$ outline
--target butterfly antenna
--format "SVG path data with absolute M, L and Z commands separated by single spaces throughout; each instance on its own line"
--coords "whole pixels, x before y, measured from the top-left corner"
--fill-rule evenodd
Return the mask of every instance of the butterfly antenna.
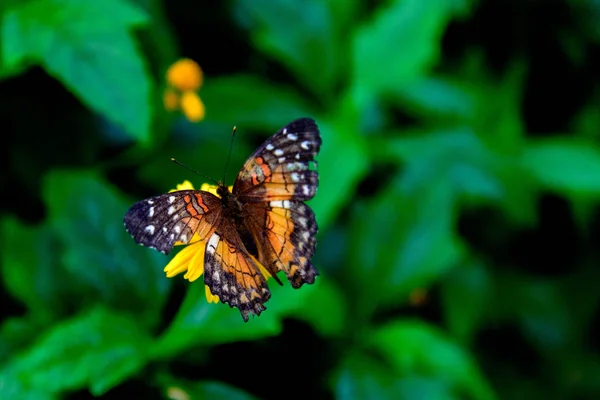
M 214 179 L 208 176 L 198 172 L 194 170 L 187 166 L 188 165 L 183 164 L 174 158 L 171 158 L 171 161 L 180 166 L 186 169 L 191 172 L 203 177 L 217 184 L 218 187 L 219 183 Z
M 232 151 L 233 144 L 235 136 L 236 130 L 237 129 L 235 125 L 232 130 L 232 134 L 231 139 L 230 146 L 226 163 L 223 175 L 223 182 L 225 185 L 227 169 L 228 167 Z

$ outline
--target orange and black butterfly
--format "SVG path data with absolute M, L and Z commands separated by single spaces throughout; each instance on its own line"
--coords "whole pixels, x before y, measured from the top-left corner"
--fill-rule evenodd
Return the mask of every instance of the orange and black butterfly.
M 305 283 L 312 284 L 318 274 L 311 261 L 316 245 L 317 225 L 313 211 L 303 202 L 314 197 L 318 186 L 318 176 L 315 158 L 321 146 L 320 134 L 314 119 L 302 118 L 290 123 L 278 131 L 251 155 L 240 170 L 231 191 L 225 184 L 219 183 L 217 191 L 220 197 L 202 190 L 185 190 L 168 193 L 140 201 L 130 208 L 124 218 L 125 227 L 137 243 L 168 254 L 176 242 L 186 244 L 201 239 L 206 245 L 204 263 L 204 280 L 210 291 L 232 307 L 237 307 L 247 322 L 250 314 L 260 315 L 271 295 L 264 276 L 259 270 L 259 263 L 281 284 L 276 275 L 278 271 L 284 271 L 293 287 L 298 288 Z

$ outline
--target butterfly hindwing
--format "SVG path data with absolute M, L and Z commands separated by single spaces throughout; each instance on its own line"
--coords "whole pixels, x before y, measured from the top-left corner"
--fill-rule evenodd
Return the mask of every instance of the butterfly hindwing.
M 212 232 L 219 218 L 221 207 L 221 202 L 219 198 L 208 192 L 196 190 L 183 190 L 157 196 L 140 201 L 132 206 L 125 215 L 124 220 L 126 229 L 137 243 L 157 250 L 167 255 L 177 241 L 185 244 L 190 243 L 193 237 L 204 239 Z
M 204 263 L 204 282 L 210 289 L 212 294 L 217 295 L 221 301 L 240 310 L 244 321 L 248 321 L 249 315 L 253 314 L 258 315 L 267 308 L 263 305 L 271 296 L 267 286 L 266 281 L 258 266 L 258 262 L 248 253 L 240 239 L 235 227 L 228 220 L 223 220 L 220 227 L 207 240 Z
M 260 262 L 273 275 L 281 270 L 285 272 L 290 282 L 294 288 L 298 288 L 305 283 L 312 284 L 318 274 L 311 261 L 316 245 L 316 235 L 318 228 L 314 214 L 310 207 L 301 202 L 284 200 L 265 203 L 250 203 L 246 205 L 249 216 L 249 221 L 253 227 L 253 232 L 258 232 L 257 246 Z
M 246 162 L 237 177 L 233 191 L 243 202 L 255 202 L 277 200 L 307 200 L 314 197 L 318 184 L 318 173 L 310 167 L 317 167 L 314 158 L 319 151 L 321 144 L 321 137 L 317 126 L 313 119 L 303 118 L 294 121 L 278 131 L 262 145 L 257 150 Z

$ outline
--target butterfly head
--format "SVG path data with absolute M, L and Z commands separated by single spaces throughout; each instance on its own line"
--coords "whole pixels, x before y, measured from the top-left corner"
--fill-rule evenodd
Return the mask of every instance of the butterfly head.
M 218 182 L 217 190 L 217 194 L 223 199 L 224 199 L 230 195 L 232 194 L 229 189 L 224 183 L 220 182 Z

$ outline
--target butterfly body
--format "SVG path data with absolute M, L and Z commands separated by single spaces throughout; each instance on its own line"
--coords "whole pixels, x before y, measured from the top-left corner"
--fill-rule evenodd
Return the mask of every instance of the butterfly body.
M 238 174 L 232 190 L 220 182 L 217 188 L 217 195 L 202 190 L 185 190 L 168 193 L 143 200 L 133 205 L 124 217 L 125 226 L 136 242 L 167 254 L 176 243 L 189 244 L 199 242 L 204 247 L 204 281 L 213 294 L 232 307 L 237 307 L 246 322 L 251 314 L 259 315 L 265 308 L 264 304 L 271 296 L 261 267 L 280 283 L 276 275 L 280 271 L 284 271 L 293 287 L 298 288 L 305 283 L 312 284 L 318 273 L 310 261 L 316 246 L 317 223 L 313 212 L 304 202 L 315 195 L 319 182 L 314 157 L 320 149 L 321 137 L 315 122 L 307 117 L 293 121 L 278 131 L 250 156 Z

